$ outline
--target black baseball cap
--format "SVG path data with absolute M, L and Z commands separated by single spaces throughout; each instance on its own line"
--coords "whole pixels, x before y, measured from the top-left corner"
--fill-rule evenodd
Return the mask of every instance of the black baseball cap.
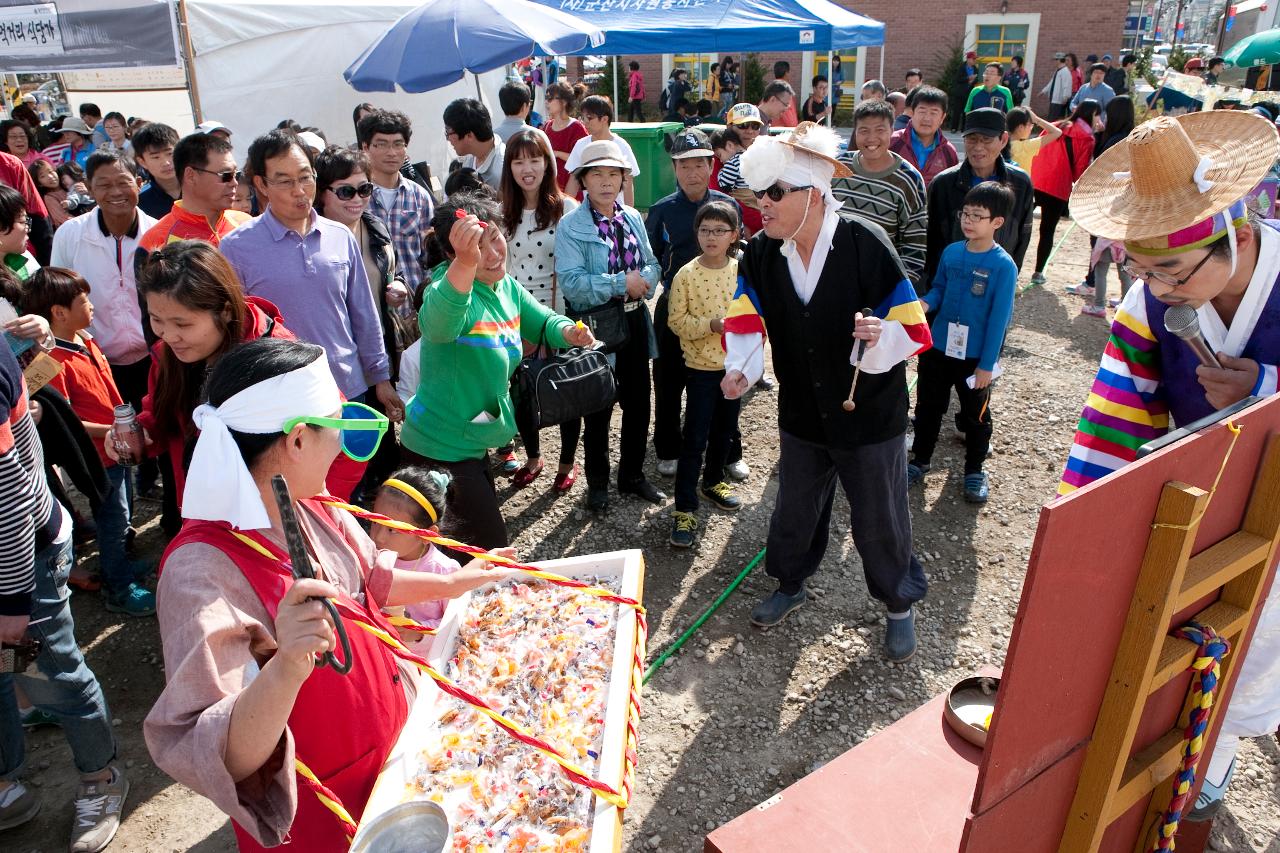
M 698 157 L 714 157 L 714 150 L 707 135 L 697 128 L 690 127 L 668 137 L 666 147 L 672 159 L 677 160 Z
M 1007 130 L 1006 117 L 1000 110 L 988 107 L 973 110 L 965 115 L 963 134 L 977 133 L 991 137 L 998 137 Z

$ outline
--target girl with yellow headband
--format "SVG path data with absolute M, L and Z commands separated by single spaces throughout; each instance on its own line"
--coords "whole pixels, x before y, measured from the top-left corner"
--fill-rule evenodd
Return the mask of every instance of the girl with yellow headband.
M 459 575 L 460 564 L 429 543 L 412 535 L 374 524 L 369 534 L 379 549 L 395 552 L 395 568 L 439 575 L 439 597 L 403 607 L 403 614 L 422 626 L 434 628 L 441 621 L 448 599 L 454 598 L 488 580 L 484 574 L 486 566 L 481 560 L 472 560 Z M 437 531 L 445 510 L 446 493 L 451 480 L 448 472 L 409 465 L 397 471 L 383 483 L 375 498 L 372 511 L 426 530 Z M 430 641 L 415 632 L 404 631 L 401 636 L 411 645 Z M 514 548 L 500 548 L 493 552 L 514 558 Z

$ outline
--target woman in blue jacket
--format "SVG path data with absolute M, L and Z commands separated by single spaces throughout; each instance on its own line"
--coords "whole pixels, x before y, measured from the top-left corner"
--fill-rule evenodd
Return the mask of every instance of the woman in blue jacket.
M 558 284 L 571 314 L 615 303 L 622 308 L 628 334 L 626 343 L 612 355 L 623 412 L 618 490 L 620 494 L 634 494 L 656 504 L 665 501 L 667 497 L 646 479 L 643 470 L 650 418 L 650 360 L 657 356 L 656 341 L 645 300 L 653 295 L 660 271 L 639 212 L 619 201 L 628 167 L 616 142 L 606 140 L 590 142 L 583 150 L 582 165 L 575 176 L 586 192 L 586 202 L 562 218 L 555 239 L 555 267 Z M 583 439 L 589 508 L 600 513 L 608 506 L 610 408 L 586 417 Z

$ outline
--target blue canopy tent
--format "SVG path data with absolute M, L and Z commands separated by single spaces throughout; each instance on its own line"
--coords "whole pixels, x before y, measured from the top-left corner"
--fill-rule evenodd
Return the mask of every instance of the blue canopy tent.
M 626 55 L 688 52 L 715 54 L 799 50 L 829 53 L 836 50 L 884 44 L 884 24 L 826 0 L 532 0 L 537 3 L 573 14 L 605 33 L 604 45 L 578 50 L 575 55 Z M 615 103 L 619 75 L 613 74 Z
M 624 55 L 684 52 L 721 53 L 805 50 L 824 52 L 847 48 L 884 44 L 884 23 L 852 12 L 828 0 L 533 0 L 539 4 L 559 9 L 589 22 L 605 33 L 605 44 L 596 48 L 588 47 L 576 52 L 580 55 Z

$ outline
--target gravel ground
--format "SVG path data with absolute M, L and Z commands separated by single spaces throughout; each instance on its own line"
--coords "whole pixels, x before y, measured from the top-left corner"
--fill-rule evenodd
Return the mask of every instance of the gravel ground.
M 916 547 L 932 580 L 929 597 L 919 608 L 920 653 L 906 665 L 890 665 L 881 658 L 882 608 L 869 599 L 847 530 L 847 508 L 838 496 L 831 544 L 807 605 L 779 629 L 758 632 L 747 624 L 749 608 L 773 587 L 759 568 L 646 687 L 637 795 L 626 821 L 626 850 L 700 851 L 704 835 L 897 719 L 980 666 L 1003 663 L 1039 507 L 1053 493 L 1079 411 L 1107 333 L 1104 322 L 1078 314 L 1079 301 L 1062 294 L 1062 285 L 1079 280 L 1087 260 L 1087 239 L 1075 229 L 1049 269 L 1049 285 L 1020 296 L 1005 355 L 1006 373 L 993 399 L 996 423 L 991 502 L 979 510 L 960 501 L 963 453 L 959 444 L 941 444 L 923 490 L 912 494 Z M 740 490 L 745 506 L 735 517 L 703 510 L 699 543 L 690 553 L 668 548 L 669 509 L 617 498 L 610 516 L 597 520 L 583 510 L 584 484 L 561 500 L 552 498 L 549 473 L 521 493 L 503 485 L 504 509 L 523 557 L 534 559 L 639 547 L 646 556 L 651 656 L 668 646 L 719 594 L 763 545 L 776 488 L 776 394 L 755 393 L 743 410 L 742 430 L 753 473 Z M 105 613 L 97 596 L 77 594 L 72 605 L 89 662 L 104 683 L 132 788 L 114 853 L 235 850 L 229 823 L 207 801 L 165 777 L 149 762 L 140 724 L 164 684 L 154 620 L 120 623 Z M 1266 737 L 1246 743 L 1212 842 L 1215 850 L 1280 853 L 1280 746 Z M 44 729 L 28 736 L 30 781 L 41 789 L 46 809 L 35 822 L 0 836 L 7 852 L 66 850 L 75 778 L 62 734 Z M 158 556 L 163 544 L 154 521 L 144 531 L 143 543 Z

